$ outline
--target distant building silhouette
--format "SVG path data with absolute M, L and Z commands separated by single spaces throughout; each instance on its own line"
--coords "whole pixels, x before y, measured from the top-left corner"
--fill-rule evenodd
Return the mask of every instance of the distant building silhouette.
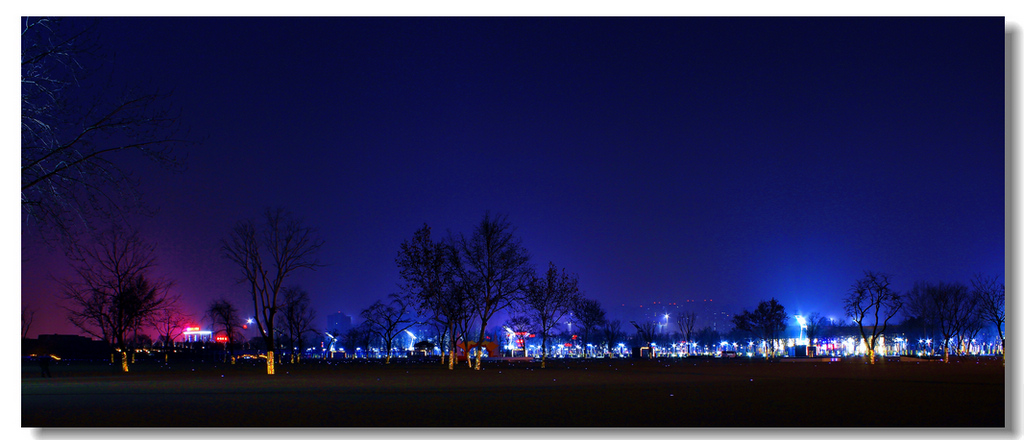
M 339 311 L 336 313 L 327 315 L 327 330 L 330 331 L 337 330 L 343 333 L 352 328 L 352 318 L 344 313 Z
M 110 347 L 106 342 L 94 340 L 90 338 L 78 335 L 47 334 L 40 334 L 37 339 L 22 339 L 22 356 L 37 355 L 35 356 L 52 354 L 65 359 L 101 359 L 108 358 L 110 354 Z

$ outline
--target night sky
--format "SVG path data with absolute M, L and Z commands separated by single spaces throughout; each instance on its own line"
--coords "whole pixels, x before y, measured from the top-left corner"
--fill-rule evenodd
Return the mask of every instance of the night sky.
M 116 159 L 139 178 L 147 203 L 161 210 L 153 218 L 132 218 L 143 236 L 158 246 L 158 274 L 173 279 L 188 311 L 198 318 L 211 300 L 225 296 L 249 316 L 253 307 L 236 267 L 221 256 L 220 245 L 238 219 L 258 217 L 266 207 L 284 207 L 319 229 L 326 243 L 318 258 L 327 266 L 288 279 L 309 291 L 320 319 L 336 310 L 352 315 L 398 289 L 396 256 L 400 243 L 426 222 L 436 231 L 470 234 L 485 212 L 507 214 L 540 271 L 550 262 L 578 274 L 584 294 L 602 302 L 612 319 L 633 320 L 640 304 L 712 300 L 731 314 L 775 296 L 790 313 L 842 317 L 842 297 L 864 270 L 892 273 L 896 290 L 908 290 L 916 280 L 967 282 L 974 273 L 1004 277 L 1004 22 L 1002 18 L 944 19 L 476 18 L 108 18 L 99 24 L 102 46 L 114 53 L 115 80 L 173 92 L 170 100 L 198 145 L 186 150 L 188 171 L 169 173 L 132 154 Z M 27 231 L 22 240 L 22 305 L 38 310 L 31 333 L 78 333 L 57 306 L 57 285 L 49 277 L 69 274 L 63 254 L 38 246 Z

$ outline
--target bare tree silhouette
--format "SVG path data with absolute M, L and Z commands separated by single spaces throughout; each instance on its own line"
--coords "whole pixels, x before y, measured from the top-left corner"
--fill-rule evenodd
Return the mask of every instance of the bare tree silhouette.
M 899 312 L 903 305 L 902 296 L 890 288 L 890 275 L 876 272 L 865 271 L 865 276 L 853 285 L 844 300 L 844 309 L 847 315 L 857 324 L 862 337 L 867 347 L 867 351 L 870 363 L 874 365 L 876 347 L 880 337 L 885 333 L 889 320 Z M 871 334 L 867 335 L 866 328 L 870 328 Z
M 194 143 L 183 139 L 177 116 L 165 105 L 167 94 L 142 92 L 132 89 L 121 91 L 99 85 L 92 77 L 101 75 L 105 60 L 97 44 L 95 27 L 77 19 L 26 17 L 22 21 L 21 96 L 22 115 L 21 194 L 23 226 L 38 230 L 42 239 L 57 241 L 70 253 L 84 232 L 93 232 L 95 219 L 115 220 L 136 209 L 148 212 L 137 189 L 137 182 L 129 171 L 117 162 L 127 153 L 138 153 L 171 171 L 182 171 L 185 163 L 173 153 L 175 148 Z
M 360 314 L 371 333 L 380 337 L 385 344 L 386 356 L 385 364 L 389 364 L 394 341 L 400 334 L 418 323 L 412 313 L 412 306 L 410 298 L 397 294 L 390 294 L 387 303 L 378 300 Z
M 279 208 L 265 210 L 264 223 L 258 228 L 253 220 L 240 220 L 233 229 L 230 237 L 221 243 L 224 256 L 238 265 L 243 275 L 239 282 L 248 284 L 253 303 L 256 324 L 267 349 L 267 374 L 274 375 L 275 318 L 280 307 L 280 293 L 284 280 L 294 272 L 301 269 L 313 270 L 321 265 L 314 256 L 324 243 L 313 228 L 305 226 L 301 220 L 293 218 L 291 214 Z
M 73 267 L 76 276 L 61 280 L 63 298 L 69 303 L 65 308 L 72 323 L 84 332 L 112 344 L 121 354 L 123 372 L 128 372 L 127 347 L 129 332 L 141 326 L 162 309 L 172 306 L 178 299 L 169 293 L 172 281 L 154 278 L 150 272 L 156 264 L 153 246 L 143 241 L 136 232 L 115 226 L 98 238 L 96 245 L 79 247 L 77 262 Z
M 475 229 L 470 238 L 460 237 L 458 245 L 463 264 L 460 276 L 469 289 L 469 296 L 474 312 L 480 320 L 480 332 L 479 341 L 485 341 L 485 330 L 490 319 L 498 312 L 507 308 L 517 301 L 527 289 L 532 276 L 528 254 L 514 234 L 514 229 L 504 216 L 500 215 L 492 218 L 488 212 Z M 479 370 L 483 347 L 477 345 L 475 369 Z
M 549 267 L 543 278 L 534 276 L 523 298 L 522 307 L 532 319 L 537 332 L 541 335 L 542 343 L 542 357 L 541 368 L 546 368 L 546 360 L 548 353 L 548 339 L 552 331 L 570 309 L 578 294 L 578 277 L 574 274 L 567 274 L 563 268 L 560 274 L 553 262 L 549 262 Z

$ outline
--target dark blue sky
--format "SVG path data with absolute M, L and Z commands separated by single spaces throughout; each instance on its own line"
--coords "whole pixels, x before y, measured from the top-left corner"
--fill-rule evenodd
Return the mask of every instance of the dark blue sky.
M 730 314 L 775 296 L 790 313 L 842 315 L 841 297 L 865 269 L 892 273 L 897 289 L 908 289 L 915 280 L 967 281 L 974 273 L 1004 276 L 1004 19 L 859 19 L 561 18 L 557 19 L 267 18 L 114 18 L 101 21 L 103 47 L 115 53 L 116 79 L 174 92 L 170 102 L 201 145 L 187 151 L 188 172 L 173 175 L 130 156 L 122 160 L 140 179 L 149 204 L 161 209 L 158 216 L 134 220 L 144 236 L 157 244 L 161 274 L 173 279 L 196 317 L 210 300 L 225 295 L 250 314 L 252 306 L 233 266 L 221 257 L 220 242 L 238 219 L 258 216 L 266 206 L 283 206 L 320 229 L 326 244 L 319 258 L 328 266 L 293 278 L 310 292 L 320 317 L 338 310 L 352 315 L 396 289 L 398 274 L 394 261 L 400 243 L 422 225 L 469 234 L 486 210 L 507 214 L 539 269 L 551 262 L 578 274 L 585 294 L 602 301 L 612 318 L 629 320 L 638 305 L 711 298 Z M 24 249 L 22 300 L 39 311 L 32 333 L 76 333 L 55 306 L 56 286 L 46 274 L 63 275 L 64 260 L 28 244 Z

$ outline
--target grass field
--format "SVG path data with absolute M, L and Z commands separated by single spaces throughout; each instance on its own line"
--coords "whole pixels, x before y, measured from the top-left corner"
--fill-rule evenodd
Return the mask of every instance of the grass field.
M 785 363 L 737 359 L 663 360 L 552 360 L 543 371 L 537 363 L 486 362 L 482 371 L 470 371 L 462 364 L 453 372 L 437 364 L 398 360 L 387 366 L 376 363 L 309 363 L 279 366 L 275 376 L 266 376 L 263 364 L 219 365 L 184 363 L 139 363 L 129 375 L 114 373 L 108 364 L 80 365 L 54 364 L 52 378 L 40 378 L 38 366 L 25 365 L 22 376 L 22 427 L 436 427 L 912 427 L 1003 427 L 1005 423 L 1005 373 L 1001 360 L 962 360 L 948 364 L 936 362 L 892 362 L 869 365 L 851 358 L 838 362 Z

